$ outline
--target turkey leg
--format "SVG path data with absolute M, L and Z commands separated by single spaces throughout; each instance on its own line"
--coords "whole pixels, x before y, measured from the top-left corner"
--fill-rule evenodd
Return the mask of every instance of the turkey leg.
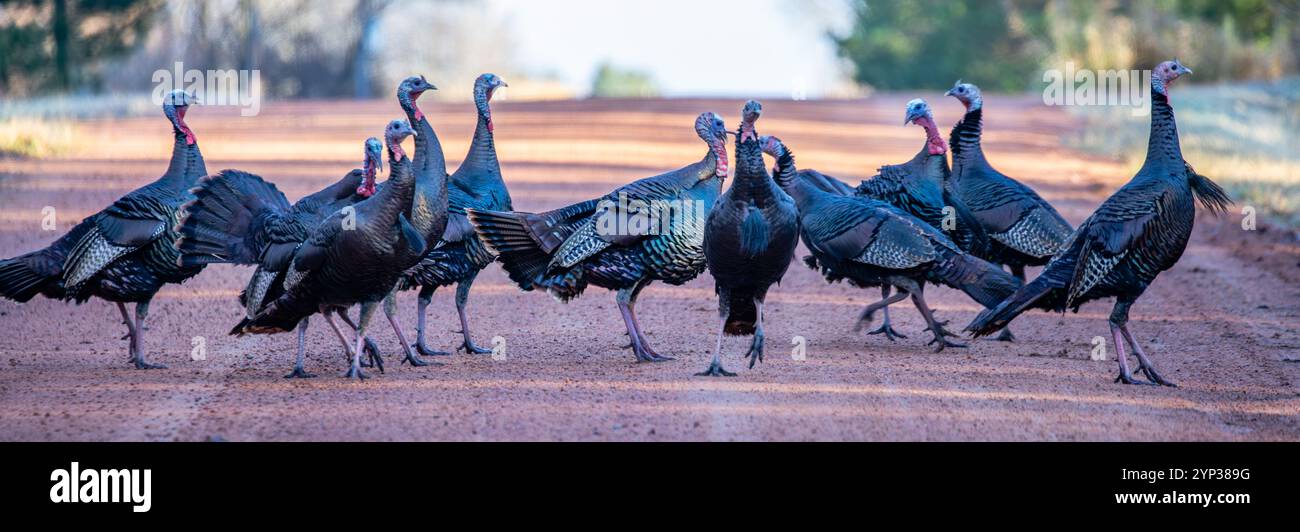
M 616 303 L 625 322 L 631 342 L 631 346 L 638 361 L 651 362 L 660 362 L 670 360 L 673 358 L 659 355 L 649 348 L 645 341 L 635 317 L 634 308 L 636 297 L 644 284 L 639 282 L 632 287 L 621 289 L 617 292 Z
M 383 311 L 404 351 L 404 357 L 401 362 L 408 362 L 414 367 L 421 367 L 431 365 L 441 365 L 425 361 L 417 356 L 413 350 L 412 345 L 408 343 L 396 317 L 396 290 L 388 294 L 385 298 L 383 307 Z M 382 363 L 378 369 L 383 372 Z
M 929 326 L 929 330 L 934 334 L 934 338 L 925 345 L 938 344 L 934 352 L 940 352 L 946 347 L 966 348 L 966 345 L 947 340 L 945 336 L 956 336 L 944 329 L 942 324 L 935 319 L 931 310 L 926 303 L 923 296 L 923 291 L 920 285 L 916 285 L 911 290 L 907 290 L 911 295 L 912 301 Z
M 355 347 L 352 351 L 352 358 L 350 368 L 344 376 L 346 378 L 355 378 L 362 380 L 368 378 L 362 370 L 360 366 L 360 354 L 363 349 L 363 345 L 365 338 L 365 332 L 376 308 L 377 304 L 373 302 L 363 302 L 361 306 L 357 322 L 358 327 L 356 333 Z
M 124 303 L 116 302 L 117 306 L 121 314 L 123 321 L 127 328 L 127 334 L 121 338 L 128 340 L 128 362 L 133 364 L 136 360 L 136 338 L 134 322 Z
M 907 339 L 908 338 L 892 328 L 891 323 L 888 304 L 889 305 L 906 297 L 906 293 L 900 293 L 900 297 L 890 300 L 891 289 L 891 285 L 886 284 L 882 286 L 882 302 L 887 301 L 891 301 L 876 309 L 883 309 L 883 322 L 880 327 L 867 333 L 869 335 L 882 334 L 892 342 L 897 338 Z M 874 314 L 874 304 L 863 311 L 855 328 L 855 331 L 859 331 L 867 324 L 871 321 L 871 314 Z M 871 312 L 867 311 L 871 308 Z
M 1115 381 L 1127 384 L 1141 384 L 1175 386 L 1170 382 L 1166 381 L 1157 374 L 1149 359 L 1133 339 L 1131 333 L 1127 330 L 1128 312 L 1133 301 L 1121 301 L 1116 303 L 1109 320 L 1111 331 L 1115 343 L 1120 366 L 1120 374 Z M 1139 361 L 1139 371 L 1146 373 L 1150 381 L 1135 380 L 1129 370 L 1126 353 L 1124 348 L 1125 342 L 1132 347 Z
M 304 368 L 305 348 L 305 337 L 308 326 L 308 319 L 304 318 L 298 325 L 298 342 L 294 368 L 291 373 L 284 376 L 284 378 L 315 378 L 314 374 L 307 373 Z
M 722 316 L 718 332 L 716 345 L 712 360 L 708 369 L 702 372 L 694 374 L 697 376 L 705 376 L 720 377 L 718 376 L 733 377 L 737 374 L 725 370 L 722 366 L 721 361 L 721 352 L 724 333 L 727 316 Z
M 885 285 L 882 291 L 885 297 L 880 301 L 868 305 L 860 314 L 857 322 L 855 325 L 855 332 L 860 331 L 873 320 L 874 313 L 879 310 L 885 309 L 887 319 L 888 306 L 898 302 L 908 297 L 909 293 L 900 289 L 899 293 L 891 297 L 889 295 L 890 289 L 890 285 Z M 908 338 L 894 331 L 893 333 L 885 333 L 888 338 L 892 341 L 895 339 L 890 334 L 903 339 Z M 875 334 L 881 331 L 877 330 L 867 334 Z M 883 328 L 889 328 L 887 323 Z
M 1128 342 L 1139 361 L 1139 371 L 1143 373 L 1154 383 L 1165 386 L 1172 387 L 1177 387 L 1176 384 L 1161 377 L 1156 371 L 1153 364 L 1137 341 L 1132 336 L 1126 323 L 1119 328 L 1126 341 Z
M 362 363 L 363 367 L 373 367 L 377 364 L 382 373 L 382 361 L 380 352 L 378 346 L 372 339 L 367 337 L 365 340 L 365 351 L 368 357 L 367 361 Z M 347 314 L 347 309 L 341 308 L 336 310 L 341 319 L 355 332 L 357 327 Z
M 417 310 L 418 314 L 417 323 L 417 338 L 416 349 L 422 356 L 447 356 L 451 354 L 450 352 L 435 350 L 427 346 L 425 338 L 426 331 L 427 309 L 431 301 L 437 287 L 432 285 L 422 286 L 418 296 Z
M 750 349 L 744 358 L 750 358 L 749 368 L 753 369 L 755 363 L 763 360 L 763 349 L 765 336 L 763 326 L 763 320 L 764 304 L 762 300 L 755 298 L 755 302 L 757 313 L 756 327 Z
M 145 321 L 148 315 L 149 301 L 145 301 L 136 304 L 135 310 L 136 318 L 132 342 L 134 345 L 134 356 L 133 361 L 137 369 L 165 369 L 167 365 L 148 363 L 145 359 L 143 344 L 143 339 L 145 328 Z
M 350 341 L 343 331 L 333 319 L 333 315 L 334 309 L 330 308 L 322 308 L 319 312 L 323 315 L 331 329 L 335 332 L 336 336 L 343 346 L 345 357 L 345 361 L 350 361 L 352 357 L 352 349 Z
M 491 354 L 492 350 L 479 347 L 472 341 L 469 329 L 466 307 L 470 290 L 477 275 L 477 270 L 467 278 L 460 281 L 457 286 L 456 297 L 456 305 L 461 325 L 461 332 L 463 336 L 463 343 L 460 349 L 464 349 L 467 354 Z

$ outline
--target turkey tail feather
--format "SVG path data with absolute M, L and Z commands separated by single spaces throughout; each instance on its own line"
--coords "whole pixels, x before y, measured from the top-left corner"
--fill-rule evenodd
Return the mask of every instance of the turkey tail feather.
M 52 276 L 40 274 L 34 270 L 19 257 L 0 262 L 0 296 L 22 303 L 28 301 L 40 292 L 48 281 L 59 278 L 58 273 Z
M 1020 281 L 997 266 L 968 254 L 955 254 L 934 271 L 940 282 L 963 291 L 967 295 L 987 308 L 993 308 L 1020 288 Z
M 1222 187 L 1205 176 L 1198 174 L 1190 165 L 1186 165 L 1189 185 L 1199 203 L 1205 208 L 1215 214 L 1224 213 L 1233 202 L 1228 196 Z
M 1019 315 L 1030 308 L 1043 306 L 1042 299 L 1062 290 L 1063 284 L 1056 276 L 1045 273 L 1018 290 L 1003 302 L 980 313 L 965 329 L 977 337 L 990 334 L 1003 328 Z M 1062 297 L 1049 297 L 1050 300 L 1060 300 Z
M 290 212 L 291 207 L 284 195 L 272 184 L 255 175 L 235 170 L 226 170 L 205 179 L 193 191 L 195 198 L 181 208 L 182 217 L 176 230 L 180 235 L 175 244 L 176 249 L 181 252 L 180 266 L 185 267 L 216 263 L 255 264 L 259 259 L 263 242 L 260 234 L 269 219 Z
M 466 209 L 467 216 L 479 237 L 491 251 L 497 255 L 511 279 L 523 290 L 532 290 L 546 274 L 550 258 L 530 234 L 523 213 Z

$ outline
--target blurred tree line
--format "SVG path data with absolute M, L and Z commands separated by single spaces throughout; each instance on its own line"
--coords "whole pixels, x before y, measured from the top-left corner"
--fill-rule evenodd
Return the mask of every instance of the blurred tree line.
M 660 94 L 659 88 L 650 74 L 641 71 L 622 68 L 615 66 L 609 62 L 604 62 L 598 66 L 592 85 L 591 95 L 600 98 L 639 98 L 654 97 Z
M 160 4 L 160 0 L 0 0 L 0 95 L 24 94 L 47 89 L 63 90 L 82 85 L 96 85 L 103 80 L 93 68 L 100 60 L 125 53 L 138 43 L 148 29 L 152 14 Z
M 489 68 L 508 76 L 510 67 L 500 22 L 489 16 L 483 2 L 474 0 L 210 0 L 0 0 L 0 95 L 16 97 L 65 92 L 133 92 L 150 90 L 154 70 L 172 70 L 178 61 L 188 70 L 261 69 L 262 94 L 279 97 L 372 97 L 388 94 L 400 79 L 413 72 L 438 73 L 434 84 L 469 87 L 478 72 L 470 68 Z
M 1146 69 L 1163 60 L 1177 56 L 1196 71 L 1196 80 L 1247 79 L 1272 79 L 1300 72 L 1300 61 L 1294 52 L 1300 43 L 1300 0 L 853 0 L 853 29 L 832 37 L 842 57 L 853 67 L 857 82 L 882 89 L 943 88 L 962 78 L 999 90 L 1022 90 L 1041 83 L 1042 70 L 1074 62 L 1079 69 Z

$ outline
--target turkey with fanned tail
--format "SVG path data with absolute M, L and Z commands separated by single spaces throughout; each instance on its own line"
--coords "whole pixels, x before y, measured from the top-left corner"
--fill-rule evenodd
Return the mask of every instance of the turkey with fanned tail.
M 273 184 L 256 175 L 236 170 L 226 170 L 203 179 L 193 191 L 195 198 L 184 206 L 176 232 L 180 235 L 175 244 L 181 255 L 181 265 L 224 263 L 257 266 L 239 297 L 246 316 L 230 333 L 237 334 L 271 301 L 283 294 L 286 274 L 295 252 L 321 221 L 342 209 L 372 196 L 376 190 L 376 173 L 382 170 L 383 144 L 372 136 L 364 142 L 364 168 L 352 170 L 337 182 L 290 205 L 283 193 Z M 298 325 L 299 341 L 295 368 L 286 378 L 311 378 L 303 366 L 304 341 L 309 319 L 304 318 Z M 373 353 L 375 349 L 368 338 L 367 350 Z M 345 313 L 339 313 L 341 317 L 352 326 Z
M 705 268 L 703 241 L 705 218 L 720 194 L 722 183 L 728 172 L 725 125 L 717 114 L 704 112 L 695 122 L 695 132 L 708 145 L 708 153 L 698 162 L 672 172 L 635 181 L 601 197 L 539 214 L 465 209 L 479 237 L 496 253 L 513 282 L 525 290 L 543 289 L 563 302 L 579 296 L 590 284 L 617 291 L 617 304 L 631 341 L 630 347 L 638 361 L 660 361 L 672 359 L 654 351 L 649 345 L 636 318 L 635 305 L 639 293 L 655 279 L 677 286 L 697 277 Z
M 268 334 L 292 331 L 303 319 L 320 312 L 351 356 L 351 365 L 345 377 L 366 378 L 360 367 L 360 355 L 369 322 L 381 300 L 401 341 L 401 330 L 392 319 L 393 289 L 402 272 L 420 260 L 427 250 L 424 238 L 410 221 L 414 200 L 415 179 L 412 174 L 411 163 L 401 146 L 401 141 L 414 132 L 405 120 L 393 120 L 386 129 L 385 136 L 390 166 L 390 179 L 369 198 L 331 215 L 315 227 L 309 237 L 295 251 L 285 275 L 283 295 L 268 303 L 255 317 L 243 324 L 239 332 L 247 334 Z M 355 345 L 349 347 L 347 337 L 332 319 L 330 311 L 339 311 L 355 304 L 362 306 L 358 317 Z

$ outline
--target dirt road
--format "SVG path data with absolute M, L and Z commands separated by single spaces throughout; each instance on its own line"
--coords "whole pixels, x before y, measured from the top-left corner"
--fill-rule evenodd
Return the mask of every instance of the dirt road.
M 308 370 L 321 376 L 311 380 L 282 380 L 292 362 L 294 336 L 236 338 L 224 335 L 241 313 L 235 298 L 250 269 L 217 265 L 184 285 L 165 287 L 153 304 L 145 348 L 167 371 L 128 370 L 124 330 L 111 304 L 96 300 L 80 306 L 39 299 L 24 305 L 0 301 L 0 440 L 679 440 L 1298 440 L 1300 431 L 1300 249 L 1290 235 L 1241 231 L 1236 214 L 1220 220 L 1201 215 L 1192 244 L 1178 266 L 1162 275 L 1134 308 L 1132 328 L 1176 389 L 1112 385 L 1116 362 L 1090 360 L 1094 337 L 1105 336 L 1109 303 L 1091 303 L 1079 315 L 1027 314 L 1013 324 L 1020 342 L 973 341 L 970 348 L 930 353 L 919 314 L 904 304 L 896 307 L 895 326 L 911 338 L 895 342 L 851 332 L 856 310 L 880 294 L 823 282 L 814 272 L 796 264 L 768 301 L 768 360 L 751 371 L 740 363 L 747 340 L 727 340 L 725 364 L 741 376 L 723 380 L 690 376 L 707 366 L 717 306 L 708 275 L 682 287 L 652 285 L 642 296 L 639 314 L 656 349 L 679 360 L 660 364 L 634 364 L 610 293 L 595 288 L 569 305 L 516 289 L 495 265 L 480 276 L 469 304 L 477 342 L 504 341 L 506 360 L 460 354 L 443 359 L 444 366 L 414 369 L 396 364 L 397 343 L 390 329 L 374 328 L 390 362 L 387 373 L 360 384 L 341 379 L 344 363 L 335 342 L 319 323 L 310 332 Z M 705 151 L 690 127 L 697 112 L 714 109 L 735 124 L 740 100 L 499 103 L 494 110 L 498 148 L 517 209 L 538 211 L 603 194 L 619 184 L 698 160 Z M 162 172 L 171 142 L 162 117 L 83 123 L 81 149 L 58 161 L 0 160 L 0 255 L 7 257 L 46 245 L 74 223 Z M 395 102 L 266 104 L 257 118 L 218 108 L 197 108 L 188 116 L 213 171 L 232 166 L 264 175 L 294 200 L 358 166 L 362 142 L 400 114 Z M 1075 224 L 1130 175 L 1120 164 L 1063 150 L 1057 138 L 1073 124 L 1065 113 L 1016 98 L 988 98 L 985 148 L 995 166 L 1035 187 Z M 856 179 L 869 176 L 877 165 L 908 160 L 923 142 L 918 128 L 900 126 L 906 96 L 881 95 L 864 102 L 766 102 L 760 133 L 779 135 L 797 152 L 801 166 Z M 468 105 L 427 105 L 453 168 L 467 148 L 474 116 Z M 430 308 L 434 345 L 449 349 L 458 338 L 451 291 L 443 290 Z M 940 317 L 964 326 L 978 307 L 958 292 L 937 287 L 926 292 Z M 959 104 L 932 93 L 939 124 L 951 124 L 960 116 Z M 401 297 L 402 318 L 413 336 L 415 297 L 410 291 Z M 44 206 L 55 206 L 59 233 L 40 230 Z M 806 357 L 792 356 L 802 342 Z

